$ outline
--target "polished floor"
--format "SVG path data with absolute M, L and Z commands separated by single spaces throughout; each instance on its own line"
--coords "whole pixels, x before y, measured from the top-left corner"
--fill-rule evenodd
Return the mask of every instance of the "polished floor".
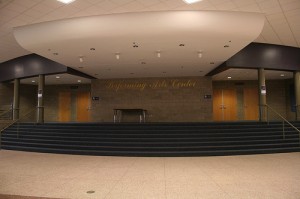
M 64 155 L 35 153 L 0 150 L 0 194 L 61 198 L 87 199 L 91 198 L 100 199 L 181 199 L 300 199 L 300 153 L 289 153 L 262 155 L 207 157 L 158 158 L 128 157 L 112 157 L 90 156 Z

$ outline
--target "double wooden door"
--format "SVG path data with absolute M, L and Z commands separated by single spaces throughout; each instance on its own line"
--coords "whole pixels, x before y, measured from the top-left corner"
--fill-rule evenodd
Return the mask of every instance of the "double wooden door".
M 213 94 L 213 117 L 214 121 L 234 121 L 238 120 L 238 116 L 237 112 L 239 111 L 239 120 L 258 120 L 258 92 L 257 88 L 243 88 L 243 97 L 239 102 L 239 108 L 238 105 L 238 101 L 236 91 L 235 89 L 214 89 Z
M 59 95 L 58 119 L 60 122 L 64 122 L 75 121 L 82 122 L 89 121 L 90 117 L 89 111 L 90 103 L 90 93 L 88 92 L 78 92 L 74 95 L 73 96 L 71 92 L 67 91 L 68 92 L 60 92 Z
M 214 121 L 232 121 L 237 120 L 237 106 L 236 93 L 235 89 L 214 89 L 213 94 L 213 115 Z

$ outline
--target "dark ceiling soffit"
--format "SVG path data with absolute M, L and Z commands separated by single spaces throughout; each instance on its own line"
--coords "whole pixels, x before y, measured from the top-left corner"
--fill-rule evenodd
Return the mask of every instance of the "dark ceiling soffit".
M 223 63 L 211 71 L 204 76 L 212 76 L 227 70 L 231 68 L 227 66 L 225 61 L 224 63 Z
M 96 78 L 87 74 L 81 72 L 69 67 L 67 67 L 67 73 L 73 75 L 78 76 L 89 79 L 96 79 Z
M 219 66 L 207 74 L 206 76 L 212 76 L 231 68 L 252 69 L 264 68 L 269 70 L 292 71 L 300 71 L 300 48 L 291 47 L 278 45 L 258 43 L 251 43 L 243 49 Z
M 1 63 L 0 66 L 0 82 L 5 82 L 13 80 L 18 78 L 19 79 L 29 78 L 40 75 L 46 75 L 61 74 L 66 73 L 74 75 L 91 79 L 96 79 L 89 75 L 83 73 L 51 60 L 36 54 L 31 54 L 23 56 Z
M 46 58 L 43 57 L 36 54 L 30 54 L 13 59 L 0 64 L 0 82 L 2 82 L 20 78 L 20 79 L 25 78 L 36 76 L 43 74 L 45 75 L 49 74 L 66 73 L 67 71 L 67 67 L 63 65 Z

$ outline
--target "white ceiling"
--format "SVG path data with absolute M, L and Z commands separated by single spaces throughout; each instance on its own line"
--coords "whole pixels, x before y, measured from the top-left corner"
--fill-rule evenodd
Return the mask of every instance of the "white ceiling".
M 198 3 L 189 5 L 185 4 L 182 0 L 76 0 L 73 4 L 65 5 L 54 0 L 0 0 L 0 63 L 22 55 L 30 54 L 31 52 L 25 50 L 16 42 L 12 33 L 13 27 L 27 25 L 41 22 L 78 17 L 119 13 L 134 12 L 157 11 L 184 10 L 216 10 L 231 11 L 254 12 L 263 13 L 265 18 L 265 24 L 262 32 L 255 41 L 259 42 L 284 45 L 298 47 L 300 47 L 300 0 L 204 0 Z M 108 66 L 105 70 L 109 71 L 111 70 Z
M 108 79 L 115 78 L 150 77 L 179 76 L 203 76 L 220 64 L 224 62 L 254 40 L 260 33 L 264 24 L 263 15 L 256 13 L 217 11 L 164 11 L 160 12 L 131 13 L 96 16 L 63 20 L 41 23 L 14 28 L 14 35 L 20 45 L 30 51 L 93 76 L 100 73 L 100 78 Z M 81 56 L 84 62 L 79 62 Z M 156 56 L 158 51 L 161 57 Z M 197 54 L 201 52 L 202 58 Z M 115 58 L 117 53 L 119 59 Z M 225 49 L 225 45 L 230 46 Z

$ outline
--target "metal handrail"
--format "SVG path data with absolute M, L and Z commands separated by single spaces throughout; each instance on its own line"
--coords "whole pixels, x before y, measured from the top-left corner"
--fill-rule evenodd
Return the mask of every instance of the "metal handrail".
M 284 123 L 285 122 L 291 126 L 293 128 L 299 133 L 299 144 L 300 142 L 300 130 L 292 124 L 285 118 L 273 108 L 271 107 L 267 104 L 261 106 L 266 106 L 267 108 L 267 123 L 269 124 L 268 109 L 270 109 L 272 111 L 278 116 L 282 119 L 283 123 L 283 139 L 285 139 Z
M 0 112 L 0 117 L 10 112 L 12 112 L 12 109 L 10 109 L 5 111 L 1 113 Z
M 20 118 L 16 120 L 11 120 L 13 121 L 0 130 L 0 151 L 1 149 L 1 140 L 2 142 L 1 138 L 1 135 L 4 130 L 17 123 L 21 120 L 29 117 L 27 116 L 29 115 L 34 111 L 37 109 L 35 108 L 33 109 L 32 109 L 25 114 L 20 117 Z M 19 137 L 19 131 L 18 129 L 17 137 Z

